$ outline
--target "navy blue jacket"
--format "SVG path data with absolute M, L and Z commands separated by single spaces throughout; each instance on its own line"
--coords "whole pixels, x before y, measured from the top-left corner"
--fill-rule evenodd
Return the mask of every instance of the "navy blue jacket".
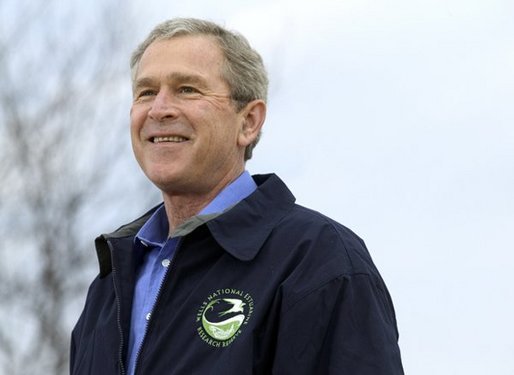
M 318 213 L 295 204 L 294 196 L 276 175 L 254 176 L 259 189 L 225 213 L 200 226 L 182 238 L 159 293 L 138 358 L 136 374 L 294 374 L 403 375 L 398 343 L 398 332 L 391 298 L 362 240 L 347 228 Z M 90 287 L 84 309 L 72 334 L 70 374 L 125 374 L 125 367 L 136 262 L 132 249 L 134 236 L 151 214 L 146 215 L 108 235 L 95 239 L 101 272 Z

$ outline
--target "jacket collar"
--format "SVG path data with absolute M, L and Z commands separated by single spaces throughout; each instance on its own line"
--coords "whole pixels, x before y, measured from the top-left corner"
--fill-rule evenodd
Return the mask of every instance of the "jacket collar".
M 156 206 L 142 216 L 134 221 L 119 228 L 112 233 L 99 235 L 95 240 L 95 244 L 100 270 L 100 277 L 104 277 L 110 273 L 112 269 L 112 257 L 109 242 L 116 241 L 126 238 L 133 238 L 144 224 L 161 205 Z
M 267 175 L 254 175 L 253 177 L 258 186 L 255 192 L 222 215 L 207 223 L 209 230 L 220 246 L 233 256 L 242 261 L 247 261 L 254 258 L 274 228 L 293 207 L 295 198 L 279 177 L 274 174 Z
M 218 244 L 230 254 L 241 261 L 248 261 L 254 258 L 274 228 L 293 207 L 295 198 L 279 177 L 274 174 L 254 175 L 253 177 L 258 187 L 256 191 L 223 214 L 205 223 Z M 100 277 L 104 277 L 111 272 L 112 268 L 111 252 L 108 244 L 129 237 L 134 237 L 140 229 L 160 205 L 158 205 L 139 218 L 109 234 L 104 234 L 96 238 L 95 242 L 100 268 Z

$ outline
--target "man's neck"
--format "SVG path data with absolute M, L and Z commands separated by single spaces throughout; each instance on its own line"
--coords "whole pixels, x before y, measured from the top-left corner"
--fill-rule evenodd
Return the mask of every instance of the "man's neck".
M 203 193 L 198 193 L 176 194 L 163 192 L 163 199 L 169 226 L 169 236 L 175 231 L 175 229 L 179 226 L 202 211 L 221 191 L 238 177 L 243 171 L 243 170 L 230 175 L 218 182 L 218 184 L 213 188 L 208 189 Z
M 186 197 L 182 196 L 169 196 L 164 193 L 164 203 L 169 226 L 169 236 L 174 232 L 176 228 L 192 217 L 196 215 L 205 207 L 209 204 L 209 202 L 217 195 L 197 197 L 191 196 Z

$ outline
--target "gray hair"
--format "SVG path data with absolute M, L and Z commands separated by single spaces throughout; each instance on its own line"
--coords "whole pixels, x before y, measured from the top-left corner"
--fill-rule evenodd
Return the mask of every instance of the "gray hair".
M 249 44 L 246 38 L 239 33 L 228 30 L 212 22 L 193 18 L 176 18 L 164 22 L 156 26 L 147 37 L 132 54 L 130 63 L 132 78 L 134 82 L 141 58 L 148 46 L 156 40 L 164 40 L 187 35 L 207 35 L 215 38 L 223 54 L 225 61 L 221 70 L 222 77 L 228 85 L 231 92 L 231 96 L 237 111 L 241 110 L 250 102 L 257 99 L 267 102 L 268 78 L 261 56 Z M 245 161 L 251 158 L 252 152 L 260 137 L 260 132 L 255 141 L 245 149 Z

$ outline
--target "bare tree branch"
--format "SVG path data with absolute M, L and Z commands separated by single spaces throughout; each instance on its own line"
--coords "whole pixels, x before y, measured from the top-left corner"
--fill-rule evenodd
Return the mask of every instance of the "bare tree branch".
M 95 3 L 83 15 L 71 4 L 52 1 L 9 0 L 0 3 L 0 130 L 0 285 L 0 320 L 12 323 L 0 326 L 0 373 L 13 374 L 67 374 L 68 348 L 71 325 L 67 311 L 83 301 L 87 285 L 96 270 L 91 232 L 99 220 L 94 214 L 101 209 L 117 211 L 135 201 L 120 180 L 139 186 L 139 179 L 126 175 L 124 160 L 129 158 L 125 125 L 128 101 L 119 95 L 121 85 L 126 84 L 127 100 L 129 92 L 128 54 L 123 40 L 131 29 L 118 0 L 108 0 Z M 156 195 L 145 188 L 140 190 L 141 209 Z M 120 205 L 108 201 L 114 196 Z M 16 327 L 24 327 L 22 336 Z M 124 190 L 123 198 L 119 196 L 120 188 Z

